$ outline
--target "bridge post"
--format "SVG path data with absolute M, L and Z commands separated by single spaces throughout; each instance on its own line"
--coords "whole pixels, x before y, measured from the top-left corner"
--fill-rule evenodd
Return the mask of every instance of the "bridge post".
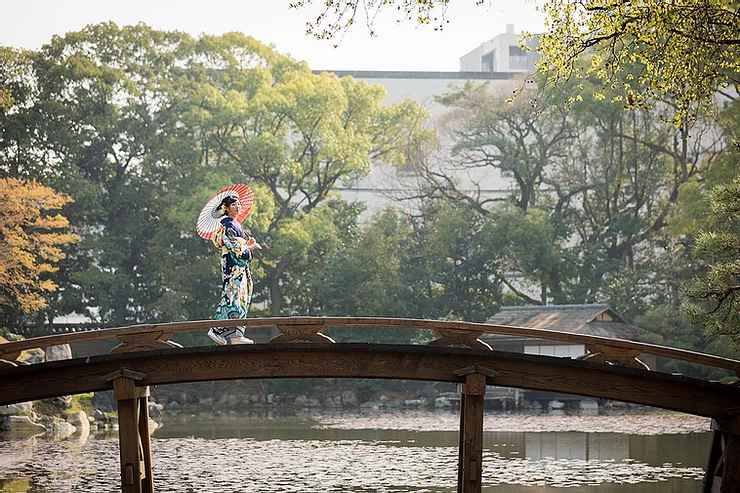
M 720 493 L 740 493 L 740 434 L 734 433 L 725 433 L 724 450 L 724 468 Z
M 480 493 L 482 486 L 482 455 L 484 402 L 486 386 L 486 375 L 494 377 L 495 371 L 476 366 L 454 372 L 458 375 L 465 377 L 460 403 L 460 428 L 458 476 L 458 493 Z
M 712 428 L 714 432 L 712 444 L 703 487 L 703 493 L 740 493 L 740 418 L 736 417 L 729 419 L 717 419 L 712 421 Z
M 118 410 L 119 430 L 119 441 L 121 472 L 121 489 L 123 493 L 154 493 L 148 420 L 148 402 L 149 390 L 148 386 L 138 387 L 136 383 L 144 378 L 144 374 L 125 369 L 121 369 L 108 375 L 106 379 L 112 382 Z

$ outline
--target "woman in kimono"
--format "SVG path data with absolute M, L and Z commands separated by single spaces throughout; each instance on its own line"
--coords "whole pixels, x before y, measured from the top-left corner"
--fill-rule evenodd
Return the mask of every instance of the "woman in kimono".
M 247 236 L 240 223 L 235 220 L 240 209 L 240 204 L 236 195 L 227 195 L 214 211 L 214 215 L 221 215 L 220 226 L 212 240 L 214 245 L 221 252 L 222 284 L 221 297 L 214 316 L 216 320 L 238 319 L 247 317 L 253 291 L 253 281 L 249 265 L 253 257 L 252 250 L 262 248 L 253 238 Z M 209 330 L 208 336 L 217 343 L 221 345 L 230 344 L 252 344 L 252 340 L 244 337 L 244 332 L 242 327 L 214 327 Z

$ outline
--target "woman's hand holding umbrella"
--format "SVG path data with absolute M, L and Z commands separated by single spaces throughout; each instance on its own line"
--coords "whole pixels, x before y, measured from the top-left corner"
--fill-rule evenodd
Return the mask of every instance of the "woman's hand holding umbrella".
M 263 246 L 259 243 L 252 237 L 249 237 L 246 242 L 247 248 L 251 251 L 256 249 L 258 250 L 262 250 Z

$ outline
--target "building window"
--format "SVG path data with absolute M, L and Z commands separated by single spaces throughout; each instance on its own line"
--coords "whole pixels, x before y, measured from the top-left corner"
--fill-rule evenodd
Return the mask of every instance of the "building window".
M 481 57 L 481 72 L 495 72 L 495 52 L 491 51 Z
M 527 51 L 518 46 L 509 46 L 509 67 L 513 70 L 526 70 L 530 71 L 533 70 L 539 58 L 539 54 L 535 52 Z
M 515 45 L 513 46 L 509 46 L 509 55 L 510 57 L 521 56 L 525 56 L 528 54 L 520 47 Z

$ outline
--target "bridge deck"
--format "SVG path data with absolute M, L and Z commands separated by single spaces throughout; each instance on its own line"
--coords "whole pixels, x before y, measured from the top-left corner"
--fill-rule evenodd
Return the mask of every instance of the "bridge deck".
M 330 344 L 261 344 L 251 345 L 187 348 L 105 355 L 0 369 L 0 405 L 62 395 L 111 389 L 110 374 L 124 368 L 143 375 L 137 386 L 244 378 L 248 379 L 326 377 L 331 378 L 376 378 L 460 382 L 459 370 L 473 366 L 495 371 L 495 377 L 488 377 L 488 384 L 559 392 L 631 402 L 720 419 L 729 419 L 740 414 L 740 388 L 681 376 L 564 358 L 478 350 L 406 345 Z
M 241 326 L 249 328 L 277 330 L 280 334 L 272 342 L 334 342 L 322 335 L 329 329 L 364 328 L 391 328 L 409 331 L 425 330 L 434 333 L 437 338 L 432 344 L 447 346 L 460 346 L 486 348 L 491 348 L 478 339 L 485 334 L 507 335 L 574 344 L 583 344 L 588 353 L 585 359 L 636 367 L 644 367 L 637 357 L 646 354 L 725 370 L 740 377 L 740 361 L 681 349 L 632 341 L 531 328 L 464 322 L 393 318 L 361 317 L 275 317 L 220 321 L 208 320 L 139 325 L 40 337 L 0 344 L 0 360 L 13 363 L 23 350 L 87 341 L 110 339 L 117 340 L 120 344 L 114 351 L 120 352 L 172 347 L 171 339 L 178 333 L 207 330 L 215 326 Z

